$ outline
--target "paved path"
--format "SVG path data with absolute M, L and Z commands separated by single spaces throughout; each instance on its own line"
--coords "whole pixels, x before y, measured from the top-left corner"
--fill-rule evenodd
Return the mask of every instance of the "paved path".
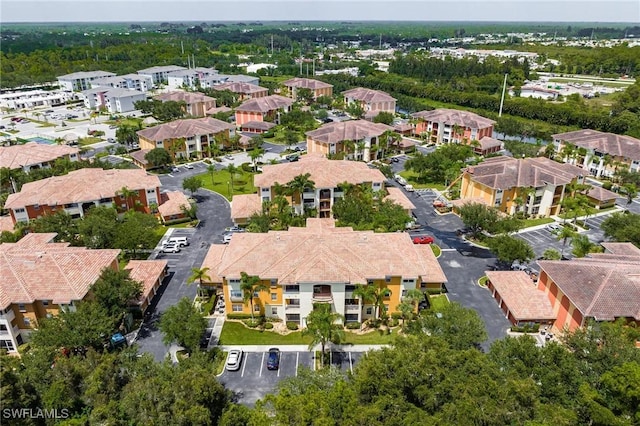
M 224 351 L 227 351 L 233 349 L 241 349 L 246 352 L 266 352 L 271 348 L 277 347 L 282 352 L 302 352 L 309 351 L 309 345 L 278 345 L 274 344 L 272 345 L 224 345 L 219 347 Z M 390 345 L 340 345 L 328 344 L 325 349 L 328 351 L 341 351 L 364 352 L 372 350 L 378 350 Z M 318 345 L 313 349 L 320 350 L 320 345 Z

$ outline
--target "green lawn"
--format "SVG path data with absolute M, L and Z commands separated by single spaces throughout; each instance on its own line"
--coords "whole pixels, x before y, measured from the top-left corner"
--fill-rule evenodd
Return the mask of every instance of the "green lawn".
M 535 226 L 554 222 L 554 220 L 550 218 L 539 218 L 535 219 L 525 219 L 523 228 L 526 228 Z
M 418 176 L 415 172 L 406 170 L 399 173 L 399 174 L 406 179 L 409 184 L 413 185 L 413 187 L 417 189 L 426 188 L 434 188 L 441 191 L 446 189 L 445 185 L 438 183 L 418 183 L 416 180 Z
M 436 244 L 432 244 L 430 245 L 433 252 L 436 257 L 440 256 L 441 252 L 441 248 L 437 245 Z
M 563 219 L 572 220 L 574 217 L 581 217 L 587 215 L 591 216 L 597 213 L 599 213 L 617 209 L 616 205 L 610 207 L 601 209 L 597 209 L 590 207 L 586 209 L 579 209 L 577 212 L 577 216 L 574 212 L 568 213 L 562 213 L 557 216 Z
M 430 300 L 431 309 L 437 311 L 443 309 L 443 308 L 450 303 L 446 295 L 438 295 L 434 296 L 431 296 L 429 302 Z
M 253 173 L 245 172 L 234 174 L 234 180 L 233 189 L 231 187 L 231 181 L 229 172 L 225 170 L 222 170 L 214 172 L 213 183 L 211 177 L 211 173 L 207 172 L 200 175 L 203 180 L 203 187 L 218 193 L 231 200 L 230 191 L 232 189 L 234 194 L 249 194 L 256 193 L 256 189 L 253 184 Z
M 488 280 L 488 277 L 486 276 L 482 276 L 478 281 L 479 285 L 483 287 L 486 287 L 486 284 Z
M 308 345 L 311 341 L 310 336 L 302 336 L 302 332 L 298 331 L 285 335 L 281 335 L 275 332 L 247 328 L 244 324 L 233 321 L 225 321 L 220 339 L 219 345 Z M 381 335 L 379 331 L 375 330 L 374 331 L 360 335 L 345 330 L 345 344 L 389 344 L 393 342 L 396 334 L 392 333 L 389 335 Z
M 122 118 L 124 119 L 113 120 L 109 120 L 103 123 L 108 124 L 122 126 L 128 126 L 136 128 L 138 128 L 139 123 L 143 122 L 141 121 L 143 120 L 132 118 Z
M 103 140 L 99 137 L 88 136 L 86 137 L 81 137 L 77 140 L 80 146 L 85 146 L 100 142 Z

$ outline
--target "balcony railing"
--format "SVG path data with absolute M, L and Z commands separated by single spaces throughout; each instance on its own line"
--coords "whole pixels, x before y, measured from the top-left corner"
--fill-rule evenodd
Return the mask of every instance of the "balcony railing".
M 300 304 L 286 304 L 285 307 L 285 311 L 290 312 L 288 311 L 296 310 L 300 309 Z
M 7 322 L 11 323 L 15 317 L 15 314 L 13 310 L 10 310 L 5 314 L 0 315 L 0 318 L 7 320 Z
M 320 302 L 329 303 L 333 301 L 332 295 L 331 291 L 327 293 L 314 293 L 312 297 L 312 300 L 316 302 Z
M 243 296 L 241 295 L 232 295 L 231 294 L 230 299 L 232 302 L 236 302 L 243 301 Z
M 346 305 L 345 307 L 345 311 L 348 312 L 352 313 L 356 313 L 359 311 L 360 307 L 357 305 Z

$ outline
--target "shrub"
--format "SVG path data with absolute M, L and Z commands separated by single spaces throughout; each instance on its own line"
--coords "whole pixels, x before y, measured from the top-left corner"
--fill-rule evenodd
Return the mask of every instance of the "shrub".
M 402 316 L 402 314 L 398 312 L 394 312 L 391 314 L 391 318 L 394 319 L 400 319 Z
M 278 323 L 282 322 L 282 319 L 275 317 L 267 317 L 266 320 L 267 322 L 274 323 Z
M 392 318 L 389 322 L 389 326 L 391 327 L 395 327 L 399 325 L 399 319 L 395 318 Z
M 226 315 L 228 319 L 236 319 L 238 320 L 251 319 L 251 314 L 247 313 L 230 313 Z M 254 318 L 258 319 L 262 317 L 261 316 L 257 316 Z
M 539 331 L 540 324 L 534 323 L 526 323 L 520 326 L 513 326 L 511 327 L 511 331 L 515 332 L 528 333 L 535 333 Z
M 268 322 L 264 324 L 264 329 L 269 330 L 274 328 L 274 325 L 272 323 Z
M 245 320 L 243 321 L 245 325 L 246 325 L 250 328 L 254 328 L 258 327 L 261 323 L 260 321 L 256 319 L 252 321 L 252 320 L 248 319 L 250 320 Z
M 253 172 L 253 165 L 250 163 L 242 163 L 241 165 L 241 169 L 245 172 Z
M 361 323 L 359 322 L 348 322 L 350 323 L 346 323 L 345 328 L 351 330 L 353 330 L 360 329 L 361 325 Z
M 372 319 L 368 320 L 368 323 L 371 328 L 379 328 L 382 323 L 382 321 L 378 319 Z
M 288 322 L 286 323 L 287 329 L 292 330 L 298 330 L 299 327 L 297 323 L 293 322 Z
M 602 187 L 607 190 L 611 190 L 613 183 L 609 181 L 607 181 L 602 184 Z

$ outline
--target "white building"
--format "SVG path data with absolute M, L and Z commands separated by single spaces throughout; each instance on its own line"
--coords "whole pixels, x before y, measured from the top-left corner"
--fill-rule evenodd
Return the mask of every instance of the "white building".
M 151 77 L 146 75 L 132 74 L 126 74 L 126 75 L 107 77 L 94 80 L 91 83 L 92 88 L 103 87 L 109 87 L 136 90 L 142 92 L 147 92 L 153 88 L 153 81 Z
M 74 98 L 74 92 L 62 90 L 54 90 L 50 91 L 44 90 L 33 90 L 25 92 L 21 92 L 5 93 L 0 95 L 0 107 L 18 110 L 23 109 L 30 109 L 40 107 L 48 107 L 65 103 L 65 102 Z
M 170 65 L 168 66 L 160 66 L 152 67 L 137 71 L 137 74 L 150 77 L 154 85 L 163 84 L 167 83 L 169 73 L 178 71 L 182 70 L 186 70 L 186 68 L 180 66 Z
M 104 108 L 111 113 L 122 113 L 135 110 L 134 102 L 146 100 L 146 95 L 140 91 L 127 89 L 106 87 L 98 87 L 92 89 L 86 90 L 81 93 L 86 107 L 92 109 L 97 109 Z
M 83 91 L 91 88 L 91 82 L 97 79 L 108 77 L 112 77 L 116 75 L 115 73 L 100 71 L 91 71 L 87 72 L 78 72 L 56 77 L 62 89 L 70 91 Z
M 167 82 L 170 89 L 188 88 L 193 89 L 200 85 L 200 82 L 204 79 L 210 76 L 214 76 L 218 74 L 217 70 L 210 68 L 197 67 L 197 68 L 186 69 L 177 71 L 174 71 L 167 74 Z

